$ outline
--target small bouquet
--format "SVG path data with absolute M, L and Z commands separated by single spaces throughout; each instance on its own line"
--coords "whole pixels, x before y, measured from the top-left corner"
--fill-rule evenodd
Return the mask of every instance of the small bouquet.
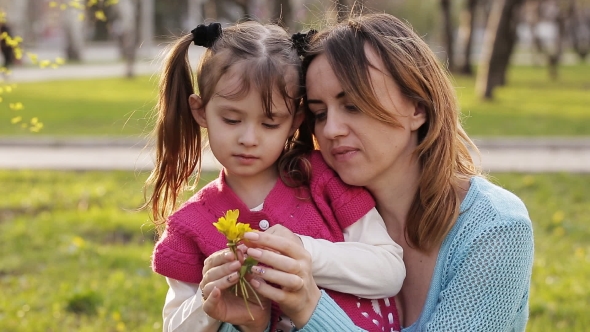
M 239 210 L 228 210 L 224 216 L 219 218 L 217 222 L 213 223 L 217 230 L 225 236 L 228 241 L 227 246 L 234 254 L 236 258 L 238 257 L 237 250 L 238 244 L 242 241 L 244 233 L 253 231 L 250 226 L 247 224 L 237 222 L 239 214 Z M 253 266 L 257 264 L 256 260 L 248 256 L 241 265 L 238 284 L 233 287 L 236 295 L 240 294 L 243 298 L 247 309 L 252 319 L 255 320 L 249 308 L 248 301 L 249 295 L 248 288 L 254 295 L 259 305 L 263 307 L 260 299 L 250 284 L 245 278 L 246 273 L 250 273 Z

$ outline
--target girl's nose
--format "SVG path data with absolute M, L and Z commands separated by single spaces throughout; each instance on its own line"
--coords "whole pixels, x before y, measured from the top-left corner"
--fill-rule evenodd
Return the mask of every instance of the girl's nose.
M 254 146 L 258 145 L 259 139 L 257 129 L 253 126 L 246 126 L 242 132 L 238 139 L 238 143 L 245 146 Z

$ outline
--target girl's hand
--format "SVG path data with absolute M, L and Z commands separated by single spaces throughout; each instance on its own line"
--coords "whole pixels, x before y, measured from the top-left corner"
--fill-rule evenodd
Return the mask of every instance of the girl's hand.
M 290 317 L 297 328 L 301 329 L 309 320 L 314 311 L 321 296 L 321 292 L 315 283 L 311 271 L 311 257 L 301 244 L 301 241 L 293 238 L 287 238 L 274 234 L 258 232 L 250 232 L 245 234 L 244 238 L 250 241 L 250 245 L 258 248 L 248 248 L 247 254 L 269 267 L 256 266 L 251 269 L 254 275 L 251 284 L 259 294 L 278 303 L 285 314 Z M 270 286 L 267 282 L 274 284 L 279 287 Z
M 294 233 L 289 229 L 279 224 L 277 224 L 270 227 L 270 228 L 265 231 L 265 233 L 269 234 L 273 234 L 284 238 L 298 244 L 298 245 L 302 246 L 303 244 L 300 237 Z
M 242 264 L 229 249 L 224 249 L 213 254 L 206 259 L 203 270 L 203 279 L 200 284 L 200 287 L 204 297 L 203 308 L 204 312 L 211 317 L 218 320 L 240 326 L 243 331 L 264 331 L 268 325 L 270 318 L 270 312 L 271 306 L 269 301 L 262 297 L 260 297 L 264 307 L 260 307 L 254 296 L 250 296 L 248 306 L 254 318 L 253 321 L 246 307 L 244 300 L 241 296 L 237 296 L 231 287 L 236 284 L 239 278 L 239 270 Z

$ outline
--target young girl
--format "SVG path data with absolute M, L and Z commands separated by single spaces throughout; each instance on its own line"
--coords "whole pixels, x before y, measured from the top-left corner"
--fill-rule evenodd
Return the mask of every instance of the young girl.
M 205 258 L 226 247 L 227 240 L 211 224 L 231 209 L 239 209 L 239 222 L 250 224 L 253 229 L 264 231 L 275 225 L 282 225 L 298 235 L 313 259 L 313 275 L 318 285 L 331 290 L 330 294 L 358 325 L 368 330 L 383 331 L 399 330 L 395 302 L 388 298 L 396 294 L 405 276 L 401 249 L 385 232 L 383 221 L 376 211 L 373 199 L 363 188 L 345 186 L 325 163 L 318 152 L 312 153 L 313 145 L 310 131 L 303 124 L 303 112 L 299 110 L 302 93 L 301 62 L 292 40 L 279 26 L 247 22 L 223 30 L 219 24 L 201 25 L 178 41 L 169 53 L 161 80 L 158 106 L 156 166 L 146 184 L 154 189 L 148 201 L 157 224 L 165 223 L 165 230 L 155 247 L 153 257 L 153 270 L 167 277 L 170 287 L 163 310 L 164 331 L 173 331 L 188 326 L 197 331 L 217 330 L 220 323 L 203 314 L 201 303 L 207 295 L 200 287 Z M 202 189 L 172 214 L 178 198 L 193 172 L 199 175 L 204 127 L 212 153 L 223 166 L 220 176 Z M 193 80 L 187 57 L 188 47 L 193 43 L 207 47 L 196 73 L 198 95 L 194 93 Z M 273 310 L 272 326 L 276 330 L 291 330 L 291 323 Z

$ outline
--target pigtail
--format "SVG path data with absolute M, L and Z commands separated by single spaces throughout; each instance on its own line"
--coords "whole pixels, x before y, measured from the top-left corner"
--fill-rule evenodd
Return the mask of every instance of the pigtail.
M 155 167 L 145 184 L 154 190 L 144 206 L 151 205 L 151 213 L 159 233 L 167 217 L 176 206 L 178 197 L 186 185 L 193 172 L 197 169 L 196 182 L 200 174 L 201 166 L 201 129 L 192 116 L 188 101 L 190 95 L 194 93 L 194 82 L 188 57 L 188 49 L 193 41 L 193 34 L 183 37 L 173 45 L 164 64 L 163 71 L 159 84 L 159 96 L 157 106 L 157 118 L 154 133 L 156 137 L 156 156 Z
M 298 98 L 296 98 L 296 107 L 292 112 L 303 112 L 305 116 L 304 120 L 293 136 L 289 138 L 285 146 L 284 152 L 278 162 L 278 166 L 281 179 L 287 186 L 296 187 L 309 185 L 311 174 L 311 164 L 308 158 L 310 154 L 316 147 L 313 135 L 314 118 L 305 105 L 305 77 L 306 67 L 304 66 L 299 68 L 299 87 Z M 310 41 L 317 32 L 316 30 L 310 30 L 305 33 L 299 32 L 292 35 L 291 38 L 292 47 L 296 52 L 298 57 L 305 57 Z

